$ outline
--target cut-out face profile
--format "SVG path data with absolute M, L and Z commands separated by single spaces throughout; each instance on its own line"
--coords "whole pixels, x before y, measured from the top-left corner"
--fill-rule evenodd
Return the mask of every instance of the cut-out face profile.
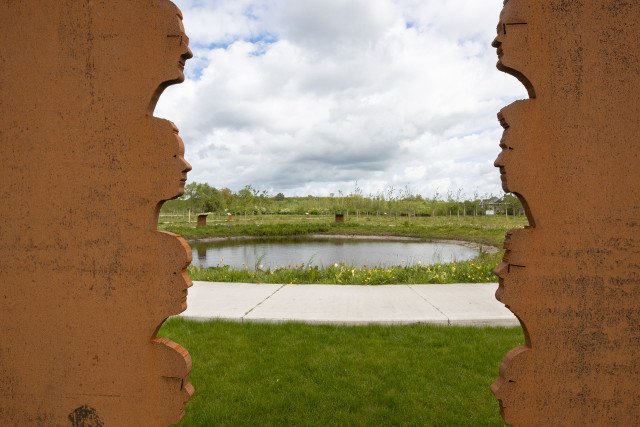
M 179 170 L 179 179 L 174 180 L 177 186 L 174 197 L 178 197 L 183 195 L 187 178 L 187 173 L 192 170 L 191 166 L 184 158 L 185 149 L 184 144 L 178 133 L 178 129 L 173 125 L 173 134 L 177 143 L 177 151 L 173 157 L 171 173 L 176 175 L 176 179 L 178 175 Z
M 527 407 L 531 407 L 532 402 L 528 401 L 523 401 L 523 395 L 517 392 L 517 388 L 523 386 L 529 379 L 531 374 L 532 358 L 531 352 L 527 346 L 518 346 L 510 351 L 505 357 L 500 367 L 500 377 L 491 385 L 491 390 L 499 402 L 501 415 L 507 423 L 513 424 L 517 424 L 519 420 L 528 419 L 522 417 L 523 412 L 526 414 Z
M 183 17 L 181 12 L 176 6 L 173 12 L 174 17 L 166 22 L 173 22 L 173 24 L 168 30 L 164 48 L 166 57 L 171 58 L 166 64 L 163 74 L 164 81 L 169 81 L 175 83 L 179 83 L 184 81 L 184 70 L 186 61 L 194 56 L 189 47 L 189 39 L 185 33 L 183 22 Z
M 499 169 L 503 190 L 508 193 L 514 193 L 521 201 L 531 225 L 534 225 L 534 220 L 529 207 L 528 199 L 533 197 L 531 181 L 531 177 L 536 175 L 538 167 L 530 159 L 535 158 L 532 153 L 538 146 L 535 142 L 535 138 L 527 119 L 533 116 L 534 100 L 519 100 L 502 109 L 498 115 L 500 123 L 504 130 L 500 143 L 501 150 L 493 165 Z
M 501 111 L 498 115 L 499 120 L 504 129 L 504 131 L 499 144 L 501 151 L 495 161 L 494 164 L 495 167 L 499 168 L 501 181 L 503 190 L 508 193 L 511 192 L 507 181 L 506 166 L 508 162 L 507 157 L 512 153 L 510 153 L 514 148 L 507 146 L 507 135 L 509 128 Z
M 156 231 L 153 235 L 153 245 L 157 260 L 162 260 L 157 265 L 154 294 L 155 296 L 154 305 L 160 314 L 154 321 L 161 321 L 170 315 L 176 315 L 184 311 L 187 307 L 188 288 L 192 286 L 192 282 L 185 270 L 192 261 L 192 252 L 187 243 L 177 235 L 162 231 Z
M 154 161 L 155 176 L 149 184 L 153 186 L 153 197 L 163 201 L 172 199 L 180 196 L 184 194 L 184 189 L 187 179 L 187 173 L 192 170 L 191 165 L 185 160 L 184 155 L 185 149 L 184 144 L 178 133 L 178 128 L 170 121 L 153 117 L 150 150 L 150 154 Z
M 528 27 L 530 20 L 530 0 L 507 0 L 504 5 L 497 28 L 497 35 L 491 45 L 497 49 L 498 60 L 497 67 L 499 70 L 512 75 L 518 79 L 526 88 L 530 98 L 536 98 L 534 86 L 531 81 L 533 77 L 530 65 L 531 59 L 529 54 Z
M 163 417 L 167 424 L 174 424 L 179 422 L 184 414 L 186 404 L 193 394 L 194 389 L 189 380 L 189 375 L 192 365 L 191 357 L 183 347 L 166 338 L 153 338 L 152 343 L 153 352 L 156 360 L 156 365 L 160 367 L 159 377 L 155 377 L 153 386 L 163 397 L 162 401 L 166 402 L 166 406 L 160 408 L 163 413 Z
M 164 23 L 169 23 L 168 27 L 163 24 L 161 29 L 162 33 L 157 35 L 162 41 L 154 50 L 158 58 L 167 58 L 157 65 L 161 68 L 155 67 L 153 72 L 158 80 L 158 86 L 150 101 L 147 111 L 151 116 L 160 96 L 166 87 L 174 84 L 181 83 L 185 80 L 184 70 L 186 61 L 194 56 L 189 47 L 189 39 L 185 33 L 181 11 L 172 3 L 168 2 L 162 5 L 162 13 L 166 15 L 161 22 Z

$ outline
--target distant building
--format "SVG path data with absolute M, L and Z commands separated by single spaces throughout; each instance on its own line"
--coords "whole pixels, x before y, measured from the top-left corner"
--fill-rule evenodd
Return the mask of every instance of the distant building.
M 495 197 L 490 198 L 481 201 L 480 206 L 484 211 L 485 215 L 494 215 L 500 210 L 504 210 L 504 206 L 505 204 L 502 199 Z

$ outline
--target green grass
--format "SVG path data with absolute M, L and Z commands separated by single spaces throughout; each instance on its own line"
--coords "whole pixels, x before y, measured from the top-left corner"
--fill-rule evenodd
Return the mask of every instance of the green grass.
M 501 261 L 502 253 L 490 255 L 483 254 L 473 260 L 426 266 L 421 265 L 380 267 L 370 266 L 352 266 L 341 264 L 323 268 L 319 268 L 302 265 L 288 265 L 272 270 L 251 270 L 247 267 L 243 270 L 232 269 L 227 266 L 205 268 L 193 266 L 187 269 L 192 280 L 219 282 L 269 283 L 312 284 L 346 284 L 369 285 L 398 284 L 435 284 L 458 283 L 486 283 L 497 282 L 498 278 L 492 272 L 496 265 Z
M 401 326 L 316 326 L 291 323 L 276 325 L 271 324 L 214 322 L 198 323 L 175 318 L 165 323 L 160 333 L 189 349 L 193 360 L 191 379 L 196 391 L 188 406 L 182 426 L 243 425 L 366 426 L 400 425 L 423 426 L 503 426 L 497 402 L 488 388 L 497 376 L 500 362 L 507 350 L 523 343 L 521 328 L 470 328 L 421 325 Z
M 501 246 L 505 233 L 511 228 L 525 226 L 527 222 L 525 216 L 513 217 L 496 216 L 426 217 L 416 217 L 408 221 L 406 217 L 378 217 L 374 216 L 355 218 L 352 214 L 345 223 L 334 223 L 332 217 L 313 217 L 309 219 L 300 216 L 286 215 L 266 215 L 247 220 L 220 221 L 208 220 L 211 225 L 196 227 L 194 223 L 179 222 L 161 223 L 158 228 L 182 235 L 186 239 L 199 239 L 209 237 L 244 236 L 275 237 L 287 237 L 311 234 L 373 235 L 384 236 L 408 236 L 426 239 L 461 240 L 488 245 Z
M 473 242 L 482 245 L 501 246 L 506 232 L 512 228 L 525 226 L 527 222 L 525 217 L 484 216 L 416 217 L 409 221 L 406 217 L 350 216 L 345 223 L 334 223 L 332 217 L 313 217 L 307 220 L 304 216 L 286 215 L 263 215 L 245 220 L 236 218 L 232 221 L 210 219 L 211 226 L 197 227 L 193 223 L 179 222 L 175 217 L 171 223 L 160 224 L 160 229 L 177 233 L 190 240 L 215 237 L 250 236 L 285 239 L 313 234 L 339 235 L 407 236 L 430 240 L 453 240 Z M 289 265 L 273 270 L 259 271 L 232 269 L 227 266 L 207 268 L 189 267 L 189 274 L 193 280 L 224 282 L 322 284 L 384 284 L 475 283 L 494 282 L 498 280 L 492 271 L 502 258 L 502 254 L 482 255 L 474 260 L 429 266 L 354 266 L 342 265 L 317 269 L 302 265 L 294 266 Z

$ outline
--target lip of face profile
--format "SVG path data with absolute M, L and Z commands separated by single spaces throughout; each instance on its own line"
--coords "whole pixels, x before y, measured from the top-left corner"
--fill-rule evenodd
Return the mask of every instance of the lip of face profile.
M 498 168 L 500 173 L 500 177 L 502 185 L 503 190 L 506 192 L 510 192 L 508 186 L 507 180 L 507 176 L 505 166 L 502 162 L 502 158 L 503 154 L 501 153 L 498 157 L 494 163 L 494 166 Z
M 186 272 L 187 271 L 183 271 L 182 274 L 183 281 L 182 286 L 185 286 L 184 287 L 181 291 L 181 298 L 180 302 L 182 307 L 183 306 L 186 310 L 187 299 L 188 295 L 188 289 L 193 286 L 193 282 L 192 281 Z
M 500 180 L 501 178 L 502 187 L 505 192 L 510 192 L 507 181 L 507 176 L 504 158 L 506 154 L 510 149 L 501 139 L 500 146 L 502 150 L 494 162 L 494 167 L 498 168 L 500 173 Z
M 500 172 L 500 176 L 502 185 L 503 191 L 508 192 L 508 187 L 506 173 L 504 169 L 504 167 L 499 167 Z
M 178 184 L 181 190 L 184 192 L 184 188 L 188 179 L 187 178 L 187 173 L 192 170 L 191 165 L 186 161 L 182 155 L 177 155 L 179 156 L 176 156 L 180 164 L 181 173 L 181 177 Z M 184 193 L 180 194 L 181 195 Z
M 496 48 L 496 51 L 498 59 L 498 64 L 502 64 L 502 60 L 504 52 L 502 45 L 502 37 L 504 36 L 506 28 L 504 23 L 499 22 L 497 29 L 497 34 L 491 44 L 492 47 Z

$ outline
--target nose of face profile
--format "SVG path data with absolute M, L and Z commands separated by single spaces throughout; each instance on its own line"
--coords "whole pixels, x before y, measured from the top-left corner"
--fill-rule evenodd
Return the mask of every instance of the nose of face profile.
M 186 51 L 180 56 L 185 60 L 189 59 L 193 57 L 193 53 L 189 47 L 189 39 L 186 35 L 182 34 L 181 39 L 183 45 L 186 49 Z
M 503 262 L 499 264 L 498 265 L 493 271 L 498 277 L 503 279 L 505 277 L 508 270 L 508 264 L 504 262 Z
M 186 174 L 192 170 L 192 166 L 183 158 L 182 160 L 183 164 L 183 168 L 182 172 Z
M 492 47 L 496 48 L 500 47 L 501 43 L 498 39 L 499 39 L 499 36 L 496 36 L 492 42 L 491 45 Z
M 189 47 L 187 47 L 187 52 L 182 55 L 185 60 L 187 60 L 193 58 L 193 53 Z

